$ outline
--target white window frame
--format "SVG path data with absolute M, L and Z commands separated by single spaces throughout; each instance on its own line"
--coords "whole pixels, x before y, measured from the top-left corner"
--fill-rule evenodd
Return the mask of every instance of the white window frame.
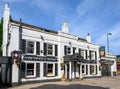
M 67 50 L 67 55 L 71 55 L 72 51 L 71 47 L 67 46 Z M 70 47 L 70 50 L 68 50 L 69 49 Z
M 96 73 L 96 65 L 89 65 L 95 67 L 92 69 L 94 69 L 92 73 L 91 74 L 91 75 L 95 75 Z M 91 72 L 91 69 L 90 70 Z
M 47 44 L 47 55 L 50 56 L 54 56 L 54 46 L 56 45 L 48 43 Z M 48 54 L 48 49 L 49 51 L 48 46 L 51 45 L 52 47 L 52 54 Z
M 30 62 L 26 62 L 26 69 L 25 74 L 27 78 L 34 77 L 36 76 L 36 63 Z M 29 64 L 34 64 L 34 74 L 32 75 L 27 75 L 27 69 L 28 71 L 27 66 Z
M 85 60 L 85 50 L 82 50 L 81 48 L 81 55 Z
M 82 65 L 82 74 L 85 74 L 86 70 L 86 65 Z M 84 71 L 84 72 L 83 73 L 83 71 Z
M 91 59 L 95 59 L 95 51 L 91 51 Z
M 35 52 L 35 42 L 34 41 L 26 40 L 26 53 L 29 54 L 34 54 Z M 28 42 L 32 42 L 33 44 L 33 53 L 30 53 L 27 51 L 28 47 Z
M 55 76 L 55 64 L 53 63 L 47 63 L 47 74 L 48 78 L 50 76 Z M 53 65 L 52 72 L 50 75 L 48 72 L 48 65 L 51 64 Z

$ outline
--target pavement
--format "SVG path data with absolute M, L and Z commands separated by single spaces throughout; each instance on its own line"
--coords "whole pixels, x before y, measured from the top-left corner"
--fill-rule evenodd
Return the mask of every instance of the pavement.
M 66 81 L 51 82 L 37 83 L 33 84 L 29 84 L 17 86 L 6 88 L 5 87 L 0 89 L 120 89 L 120 76 L 115 76 L 117 77 L 108 77 L 96 78 L 92 78 L 80 80 Z

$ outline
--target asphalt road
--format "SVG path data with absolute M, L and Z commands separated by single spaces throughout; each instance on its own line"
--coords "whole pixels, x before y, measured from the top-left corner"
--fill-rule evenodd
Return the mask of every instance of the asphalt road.
M 120 89 L 120 76 L 116 76 L 118 77 L 108 77 L 96 78 L 88 79 L 80 80 L 66 81 L 50 82 L 41 83 L 29 84 L 17 86 L 8 88 L 0 88 L 3 89 Z

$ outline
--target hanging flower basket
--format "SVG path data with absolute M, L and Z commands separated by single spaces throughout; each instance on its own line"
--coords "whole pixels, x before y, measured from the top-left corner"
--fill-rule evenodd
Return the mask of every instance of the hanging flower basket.
M 59 66 L 64 67 L 65 63 L 63 62 L 59 64 L 61 65 Z

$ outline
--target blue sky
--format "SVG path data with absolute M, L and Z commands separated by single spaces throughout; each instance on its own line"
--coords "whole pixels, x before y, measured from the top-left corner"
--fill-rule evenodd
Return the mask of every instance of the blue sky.
M 11 12 L 11 15 L 14 20 L 19 20 L 21 17 L 23 22 L 37 26 L 53 30 L 57 31 L 61 30 L 61 25 L 62 27 L 63 22 L 68 22 L 71 34 L 74 34 L 80 37 L 85 38 L 86 38 L 87 33 L 89 33 L 91 34 L 92 42 L 93 43 L 99 44 L 106 47 L 107 49 L 107 40 L 106 33 L 110 32 L 113 35 L 109 35 L 110 47 L 110 53 L 115 54 L 120 54 L 120 30 L 120 0 L 0 0 L 0 17 L 4 16 L 3 15 L 3 11 L 5 3 L 6 1 L 7 3 L 8 1 Z

